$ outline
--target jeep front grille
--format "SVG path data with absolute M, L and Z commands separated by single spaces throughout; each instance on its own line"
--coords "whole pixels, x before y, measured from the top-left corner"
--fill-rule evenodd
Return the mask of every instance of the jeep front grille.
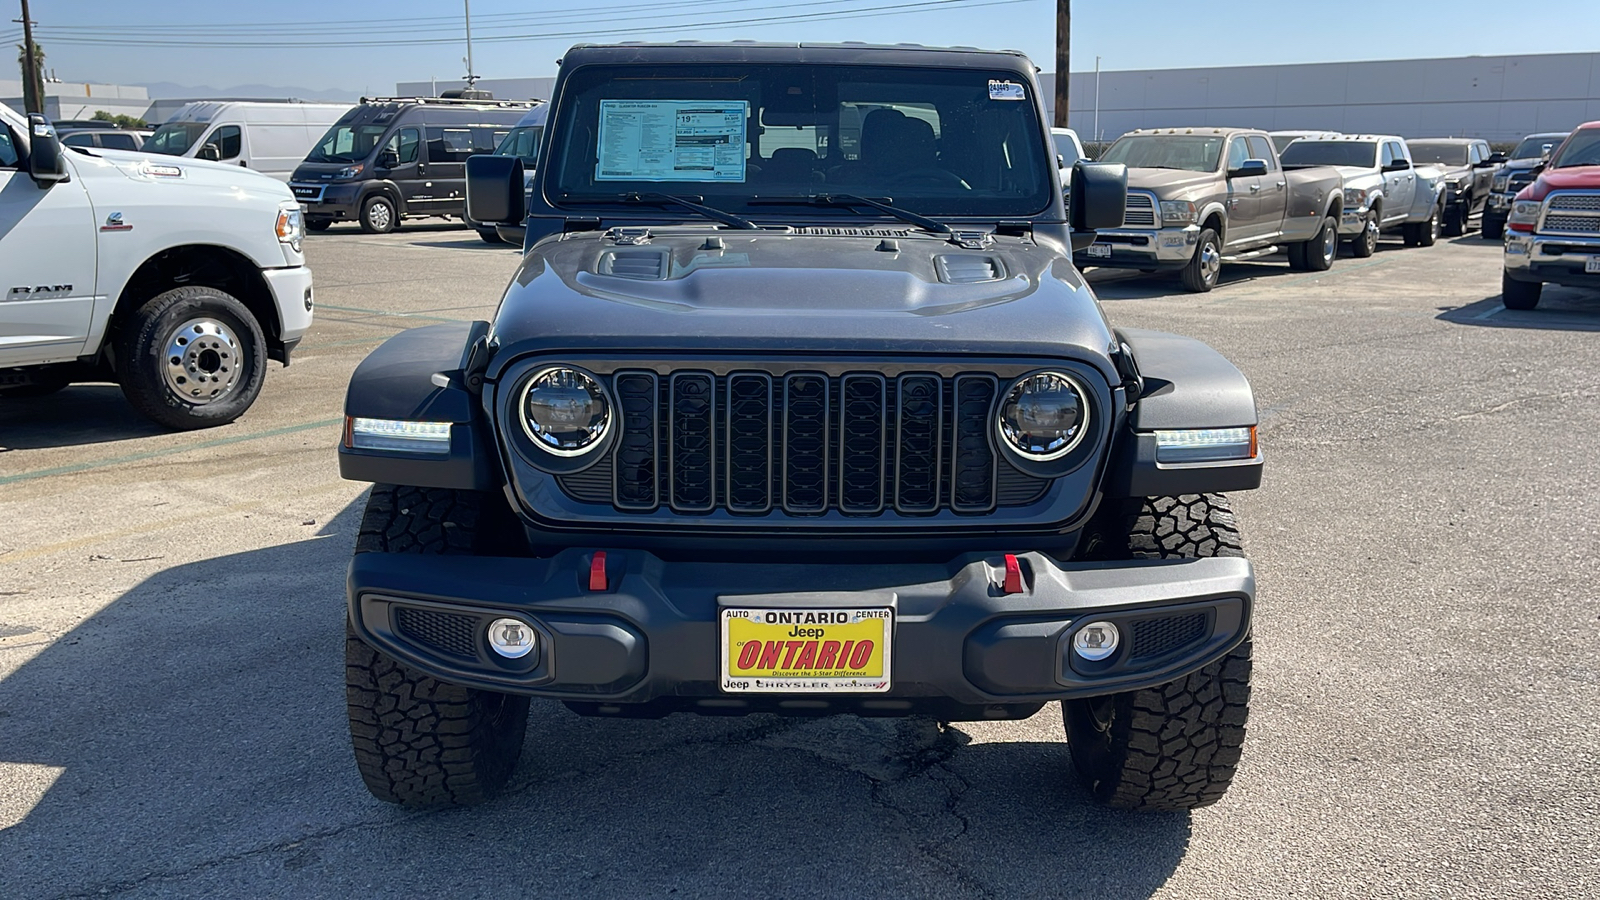
M 621 369 L 609 377 L 620 411 L 621 432 L 609 456 L 586 471 L 559 478 L 563 491 L 579 501 L 608 503 L 623 512 L 651 512 L 662 507 L 686 515 L 721 510 L 736 514 L 812 516 L 835 512 L 850 516 L 988 512 L 998 506 L 1023 506 L 1039 501 L 1050 482 L 1024 475 L 996 456 L 989 435 L 1001 380 L 987 373 L 886 375 L 872 372 L 734 371 L 724 374 L 688 369 L 662 375 L 653 371 Z

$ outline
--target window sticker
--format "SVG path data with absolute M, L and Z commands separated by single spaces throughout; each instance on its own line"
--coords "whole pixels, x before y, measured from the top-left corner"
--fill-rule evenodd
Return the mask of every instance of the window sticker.
M 703 100 L 601 100 L 596 181 L 711 182 L 745 182 L 746 127 L 749 115 L 749 101 Z
M 1023 84 L 1000 80 L 989 80 L 988 85 L 989 100 L 998 100 L 1019 101 L 1027 99 Z

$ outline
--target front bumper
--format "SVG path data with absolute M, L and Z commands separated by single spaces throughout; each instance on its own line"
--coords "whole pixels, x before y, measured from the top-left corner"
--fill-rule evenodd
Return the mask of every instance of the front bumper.
M 1179 228 L 1141 229 L 1120 228 L 1098 231 L 1094 247 L 1110 247 L 1110 257 L 1093 256 L 1088 249 L 1074 252 L 1073 262 L 1076 267 L 1092 266 L 1114 268 L 1171 270 L 1182 268 L 1194 255 L 1200 229 L 1196 224 Z
M 311 270 L 303 265 L 298 267 L 261 270 L 272 294 L 279 318 L 279 338 L 287 347 L 296 344 L 310 328 L 313 315 L 313 282 Z
M 1366 220 L 1369 210 L 1366 206 L 1356 208 L 1346 207 L 1341 216 L 1338 232 L 1341 238 L 1347 238 L 1360 235 L 1366 224 Z
M 1585 272 L 1590 260 L 1600 259 L 1600 237 L 1540 235 L 1506 230 L 1503 257 L 1505 274 L 1513 280 L 1531 283 L 1550 283 L 1579 287 L 1600 288 L 1600 272 Z
M 291 182 L 290 187 L 306 216 L 335 220 L 358 218 L 362 187 L 362 181 L 345 182 Z
M 1246 637 L 1254 603 L 1253 571 L 1247 560 L 1233 558 L 1061 564 L 1038 553 L 1018 554 L 1025 578 L 1022 593 L 1004 594 L 1005 571 L 1002 557 L 966 556 L 945 565 L 812 565 L 668 562 L 645 551 L 607 550 L 607 590 L 588 591 L 594 549 L 571 549 L 547 559 L 365 553 L 351 561 L 348 586 L 351 622 L 362 639 L 408 665 L 449 683 L 593 705 L 589 712 L 651 714 L 679 711 L 735 713 L 758 711 L 900 715 L 933 710 L 948 718 L 1002 718 L 1029 713 L 1044 702 L 1137 689 L 1169 682 L 1220 658 Z M 891 607 L 894 611 L 891 689 L 885 694 L 753 695 L 720 691 L 719 608 Z M 486 626 L 500 615 L 520 618 L 539 634 L 539 650 L 520 660 L 501 659 L 487 645 Z M 1109 660 L 1087 664 L 1069 650 L 1075 626 L 1104 619 L 1131 636 Z

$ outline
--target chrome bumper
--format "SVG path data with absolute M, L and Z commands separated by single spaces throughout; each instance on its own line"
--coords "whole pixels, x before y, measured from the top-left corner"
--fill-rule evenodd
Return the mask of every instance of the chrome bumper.
M 1181 228 L 1137 229 L 1112 229 L 1098 231 L 1094 247 L 1111 247 L 1109 257 L 1093 255 L 1087 250 L 1074 253 L 1074 264 L 1080 265 L 1122 268 L 1179 268 L 1192 259 L 1200 230 L 1199 225 L 1189 225 Z
M 1507 230 L 1505 238 L 1503 260 L 1505 273 L 1516 281 L 1553 283 L 1577 286 L 1600 286 L 1600 272 L 1585 272 L 1590 260 L 1600 259 L 1600 237 L 1570 236 L 1549 236 Z

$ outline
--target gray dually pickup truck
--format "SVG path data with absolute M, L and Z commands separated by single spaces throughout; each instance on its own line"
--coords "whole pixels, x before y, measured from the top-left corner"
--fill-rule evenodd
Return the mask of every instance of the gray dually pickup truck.
M 1328 166 L 1285 171 L 1266 131 L 1210 127 L 1137 130 L 1120 137 L 1099 161 L 1127 165 L 1129 188 L 1125 220 L 1120 228 L 1100 230 L 1096 242 L 1073 256 L 1077 265 L 1138 269 L 1142 271 L 1179 270 L 1189 291 L 1206 292 L 1216 285 L 1222 263 L 1252 259 L 1286 249 L 1293 267 L 1313 271 L 1327 270 L 1337 254 L 1339 221 L 1343 210 L 1340 172 Z

